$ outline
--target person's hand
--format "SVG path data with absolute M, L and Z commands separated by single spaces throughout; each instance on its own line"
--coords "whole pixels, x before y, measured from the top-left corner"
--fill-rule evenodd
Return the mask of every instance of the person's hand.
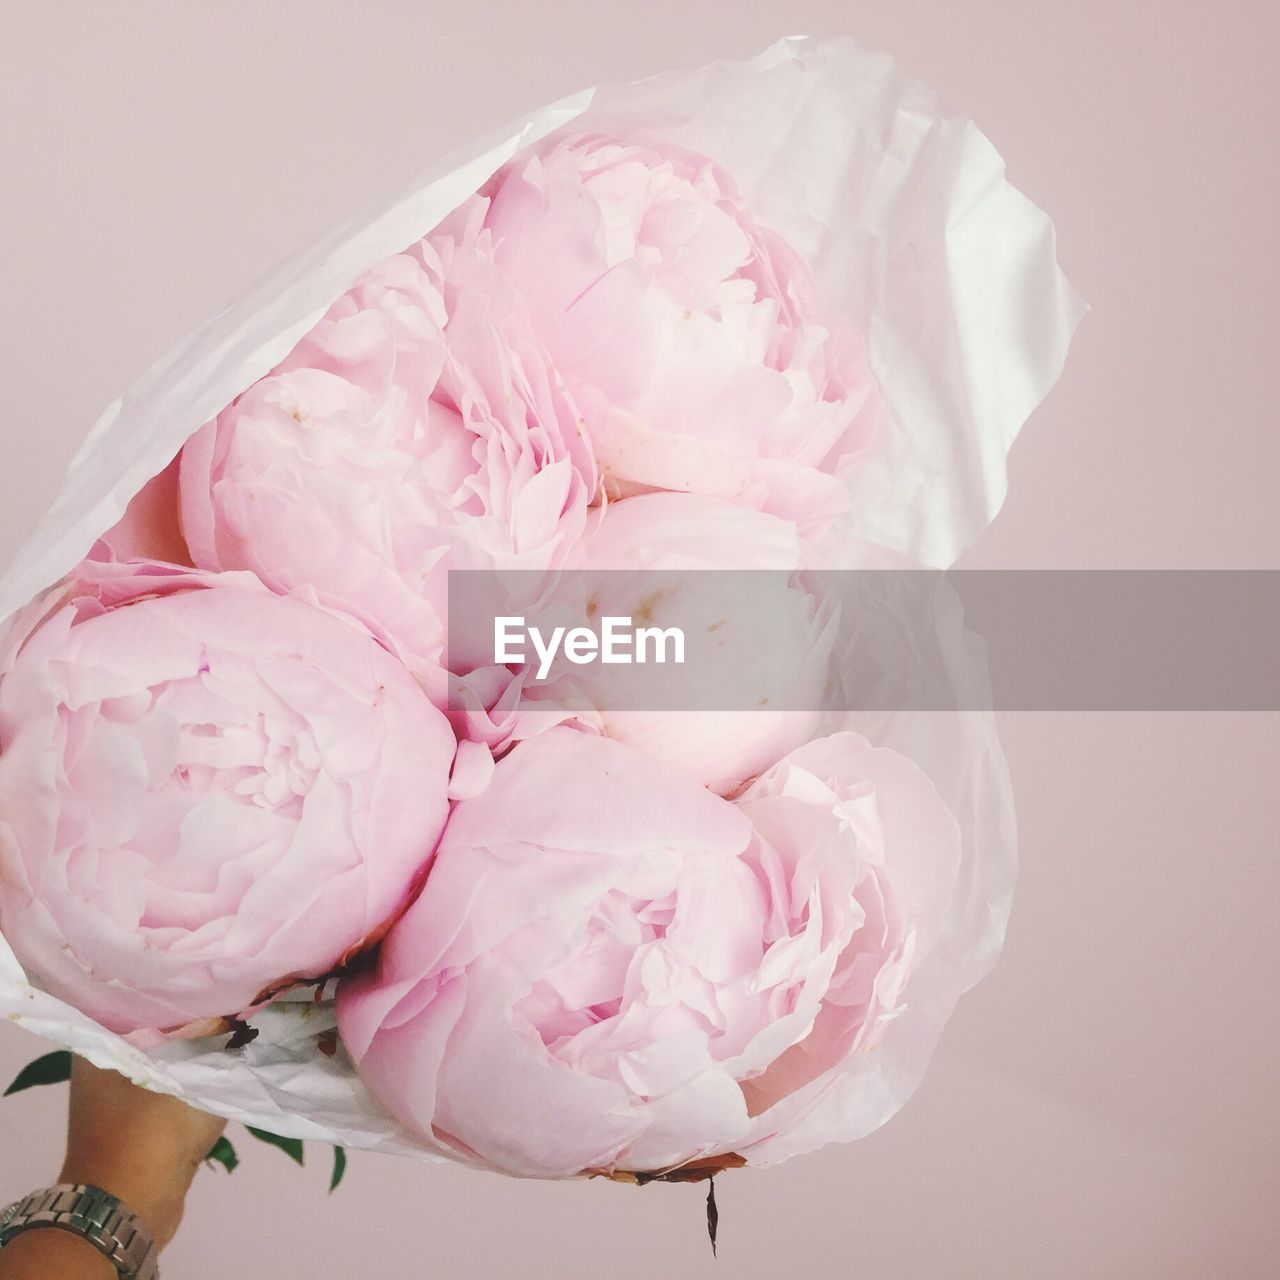
M 226 1121 L 195 1109 L 175 1098 L 140 1088 L 116 1072 L 98 1068 L 78 1056 L 73 1058 L 66 1158 L 58 1181 L 93 1184 L 117 1197 L 144 1222 L 160 1248 L 176 1233 L 191 1180 L 224 1128 Z
M 115 1072 L 101 1069 L 73 1056 L 66 1155 L 58 1182 L 92 1184 L 115 1196 L 142 1221 L 161 1249 L 176 1233 L 192 1178 L 225 1126 L 225 1120 L 201 1112 L 174 1098 L 142 1089 Z M 115 1276 L 115 1267 L 90 1244 L 63 1230 L 41 1229 L 18 1234 L 0 1253 L 0 1275 L 6 1280 L 97 1280 Z

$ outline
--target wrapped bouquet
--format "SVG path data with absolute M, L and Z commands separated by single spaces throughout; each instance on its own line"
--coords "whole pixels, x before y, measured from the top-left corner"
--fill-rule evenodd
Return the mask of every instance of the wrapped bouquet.
M 846 41 L 795 38 L 754 58 L 575 94 L 447 158 L 395 202 L 281 268 L 165 357 L 101 418 L 73 463 L 57 502 L 0 586 L 0 1012 L 136 1082 L 279 1135 L 458 1161 L 524 1177 L 686 1178 L 775 1161 L 872 1131 L 912 1092 L 957 997 L 996 959 L 1014 877 L 1012 800 L 990 714 L 832 705 L 839 604 L 813 586 L 815 571 L 949 566 L 999 508 L 1011 440 L 1057 376 L 1082 305 L 1056 268 L 1051 223 L 1007 182 L 991 144 L 891 63 Z M 558 667 L 488 646 L 494 618 L 537 614 L 567 582 L 584 626 L 556 633 L 566 649 L 620 618 L 703 637 L 694 684 L 731 670 L 734 695 L 644 702 L 576 652 Z M 457 583 L 500 585 L 478 628 L 463 625 Z

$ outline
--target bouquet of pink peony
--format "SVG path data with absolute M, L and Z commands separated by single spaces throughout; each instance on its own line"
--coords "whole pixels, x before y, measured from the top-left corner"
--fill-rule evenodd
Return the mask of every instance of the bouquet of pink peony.
M 955 1001 L 996 959 L 1013 883 L 1012 797 L 989 713 L 833 708 L 829 697 L 838 604 L 813 587 L 815 571 L 950 564 L 999 508 L 1011 439 L 1057 376 L 1082 305 L 1056 269 L 1051 223 L 1010 186 L 988 141 L 895 67 L 846 40 L 785 39 L 755 58 L 576 94 L 455 155 L 371 219 L 287 264 L 168 355 L 102 417 L 72 465 L 60 498 L 0 587 L 0 1011 L 135 1081 L 279 1135 L 455 1160 L 524 1177 L 690 1178 L 861 1137 L 888 1119 L 916 1085 Z M 626 700 L 605 670 L 582 661 L 545 681 L 537 661 L 494 652 L 458 622 L 456 582 L 491 581 L 532 616 L 568 599 L 583 619 L 684 620 L 711 646 L 704 669 L 732 672 L 738 699 Z

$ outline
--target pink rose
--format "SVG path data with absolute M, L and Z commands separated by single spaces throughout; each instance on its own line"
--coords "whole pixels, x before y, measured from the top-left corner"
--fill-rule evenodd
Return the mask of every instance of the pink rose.
M 611 740 L 560 727 L 521 744 L 498 765 L 488 790 L 455 808 L 424 891 L 384 939 L 378 970 L 339 984 L 339 1031 L 366 1084 L 434 1152 L 520 1176 L 563 1177 L 599 1170 L 653 1171 L 735 1151 L 754 1159 L 838 1095 L 842 1113 L 825 1117 L 832 1135 L 893 1110 L 882 1089 L 837 1092 L 901 1022 L 911 1022 L 911 973 L 932 948 L 958 866 L 957 826 L 923 775 L 904 759 L 847 733 L 809 744 L 760 778 L 738 806 L 718 798 L 681 773 Z
M 643 137 L 577 133 L 511 162 L 481 190 L 493 200 L 485 222 L 495 236 L 495 257 L 525 295 L 536 324 L 579 401 L 611 496 L 658 488 L 726 497 L 817 526 L 845 505 L 839 475 L 872 445 L 881 401 L 860 341 L 844 321 L 821 313 L 810 267 L 785 239 L 755 222 L 726 171 L 706 156 Z
M 272 595 L 248 574 L 211 575 L 164 566 L 83 564 L 74 579 L 20 614 L 0 653 L 0 930 L 36 984 L 118 1032 L 177 1029 L 196 1020 L 238 1014 L 290 980 L 323 976 L 378 936 L 419 885 L 447 815 L 446 786 L 455 743 L 446 721 L 405 668 L 358 626 L 303 599 Z
M 442 658 L 447 612 L 446 575 L 449 568 L 544 568 L 557 562 L 582 529 L 597 487 L 594 466 L 578 415 L 533 331 L 523 302 L 493 263 L 490 233 L 480 225 L 484 204 L 471 201 L 431 236 L 367 272 L 271 374 L 256 382 L 186 444 L 181 455 L 181 519 L 195 564 L 208 569 L 249 568 L 277 592 L 311 584 L 321 599 L 388 631 L 429 676 Z

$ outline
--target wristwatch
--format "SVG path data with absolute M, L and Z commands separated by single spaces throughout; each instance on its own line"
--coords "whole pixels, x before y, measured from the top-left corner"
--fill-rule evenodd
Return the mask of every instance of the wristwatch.
M 115 1265 L 122 1280 L 158 1280 L 157 1251 L 150 1234 L 140 1220 L 115 1197 L 98 1187 L 86 1184 L 59 1184 L 32 1193 L 0 1212 L 0 1250 L 17 1234 L 34 1229 L 57 1228 L 79 1235 L 99 1250 Z

